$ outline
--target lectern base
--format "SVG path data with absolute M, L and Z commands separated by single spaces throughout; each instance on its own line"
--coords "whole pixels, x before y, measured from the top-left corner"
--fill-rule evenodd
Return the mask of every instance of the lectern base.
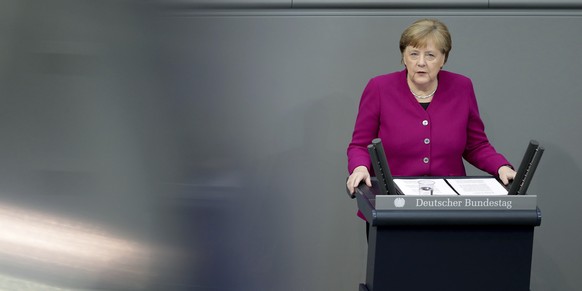
M 360 284 L 359 286 L 359 290 L 357 291 L 369 291 L 369 290 L 365 284 Z M 528 290 L 531 291 L 531 289 Z
M 365 283 L 366 291 L 398 291 L 421 290 L 476 291 L 528 291 L 530 283 L 531 259 L 533 235 L 533 227 L 519 226 L 380 226 L 371 228 L 367 270 L 367 277 Z

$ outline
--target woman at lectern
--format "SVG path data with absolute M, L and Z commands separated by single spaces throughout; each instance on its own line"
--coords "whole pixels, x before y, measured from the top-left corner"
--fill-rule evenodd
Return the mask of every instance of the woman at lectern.
M 347 150 L 349 177 L 347 181 L 348 190 L 352 193 L 360 182 L 364 182 L 371 187 L 370 175 L 371 163 L 367 147 L 374 138 L 381 138 L 391 173 L 395 176 L 466 176 L 463 158 L 476 167 L 499 178 L 506 185 L 516 174 L 505 157 L 498 153 L 490 143 L 484 131 L 484 125 L 479 115 L 477 103 L 471 80 L 465 76 L 451 72 L 442 69 L 448 58 L 452 47 L 451 36 L 445 24 L 437 20 L 423 19 L 415 22 L 402 32 L 399 45 L 402 58 L 403 70 L 375 77 L 370 80 L 364 90 L 361 98 L 352 138 Z

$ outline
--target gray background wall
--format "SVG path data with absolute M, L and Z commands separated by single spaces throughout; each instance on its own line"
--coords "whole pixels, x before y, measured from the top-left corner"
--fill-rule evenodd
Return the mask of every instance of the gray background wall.
M 192 129 L 204 140 L 202 153 L 210 153 L 223 142 L 230 145 L 229 154 L 242 165 L 241 171 L 250 176 L 242 185 L 251 192 L 245 196 L 258 204 L 249 203 L 248 207 L 262 213 L 260 221 L 251 221 L 254 231 L 256 226 L 272 235 L 257 241 L 260 255 L 266 250 L 275 267 L 264 270 L 265 282 L 272 282 L 277 290 L 353 290 L 364 274 L 365 244 L 362 222 L 354 216 L 355 203 L 347 198 L 344 191 L 345 167 L 345 149 L 349 140 L 360 94 L 368 79 L 375 75 L 401 69 L 398 41 L 401 30 L 419 17 L 437 17 L 447 23 L 453 35 L 453 49 L 446 69 L 467 75 L 473 79 L 481 110 L 491 142 L 514 163 L 518 164 L 529 139 L 538 139 L 548 149 L 530 191 L 539 195 L 539 204 L 544 216 L 542 226 L 536 230 L 532 276 L 532 290 L 576 290 L 582 286 L 579 276 L 581 253 L 578 246 L 582 242 L 578 224 L 582 217 L 577 209 L 581 199 L 576 190 L 582 159 L 578 153 L 582 138 L 581 100 L 578 96 L 582 88 L 577 71 L 582 63 L 576 52 L 582 47 L 582 18 L 576 13 L 537 11 L 415 11 L 365 11 L 245 12 L 229 14 L 169 16 L 166 20 L 171 33 L 163 43 L 175 43 L 170 54 L 176 56 L 178 73 L 173 79 L 185 78 L 186 82 L 176 84 L 185 96 L 197 96 L 190 101 L 206 116 L 192 115 L 190 125 L 196 126 L 194 120 L 203 118 L 204 127 Z M 217 158 L 205 154 L 204 161 Z M 245 254 L 253 249 L 240 248 Z
M 537 194 L 544 219 L 535 234 L 531 289 L 536 290 L 578 290 L 582 284 L 579 274 L 582 262 L 578 182 L 582 174 L 582 157 L 578 154 L 582 139 L 580 60 L 582 16 L 580 10 L 535 9 L 491 9 L 487 4 L 479 9 L 390 9 L 340 9 L 343 5 L 301 10 L 279 9 L 195 10 L 190 0 L 146 6 L 116 1 L 53 1 L 39 9 L 40 1 L 12 1 L 4 4 L 1 54 L 3 94 L 0 189 L 2 200 L 99 225 L 120 236 L 149 246 L 150 258 L 144 286 L 127 285 L 128 278 L 111 279 L 109 272 L 92 272 L 84 280 L 74 280 L 61 273 L 47 275 L 33 267 L 16 268 L 17 263 L 0 265 L 3 274 L 67 287 L 171 290 L 355 290 L 365 275 L 366 242 L 363 222 L 355 216 L 356 204 L 345 195 L 346 159 L 345 150 L 350 139 L 360 95 L 369 77 L 401 69 L 398 41 L 401 31 L 417 18 L 434 17 L 446 22 L 453 36 L 453 49 L 445 68 L 472 78 L 490 142 L 517 165 L 530 138 L 539 140 L 547 149 L 529 192 Z M 483 174 L 472 167 L 469 174 Z

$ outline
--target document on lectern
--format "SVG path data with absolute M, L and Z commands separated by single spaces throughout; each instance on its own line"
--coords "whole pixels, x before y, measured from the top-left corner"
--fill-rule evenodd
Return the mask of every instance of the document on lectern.
M 419 180 L 429 180 L 435 182 L 433 191 L 433 195 L 458 195 L 447 183 L 444 179 L 394 179 L 395 183 L 404 195 L 419 195 Z
M 402 179 L 393 179 L 394 182 L 404 195 L 419 195 L 419 186 L 418 182 L 421 180 L 429 180 L 435 182 L 432 196 L 433 195 L 507 195 L 508 191 L 503 187 L 499 181 L 492 177 L 480 178 L 469 178 L 464 177 L 460 178 L 434 179 L 412 179 L 408 178 Z
M 507 195 L 508 191 L 501 185 L 499 181 L 492 177 L 490 178 L 476 178 L 446 179 L 449 184 L 461 195 Z

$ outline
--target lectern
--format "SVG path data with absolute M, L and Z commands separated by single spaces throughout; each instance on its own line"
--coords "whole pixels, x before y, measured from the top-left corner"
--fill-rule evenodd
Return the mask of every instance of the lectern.
M 374 179 L 372 188 L 362 184 L 356 192 L 358 207 L 370 224 L 366 278 L 365 283 L 359 285 L 359 291 L 405 291 L 428 290 L 467 291 L 529 291 L 534 229 L 541 224 L 541 213 L 535 202 L 535 196 L 521 195 L 507 195 L 497 199 L 506 203 L 495 203 L 511 207 L 491 207 L 483 209 L 468 206 L 464 207 L 466 197 L 460 196 L 450 198 L 432 196 L 423 199 L 439 199 L 443 202 L 437 205 L 452 207 L 415 208 L 413 204 L 418 197 L 406 197 L 406 195 L 382 195 L 378 181 Z M 392 197 L 393 208 L 377 209 L 378 197 Z M 494 205 L 493 201 L 486 197 L 488 205 Z M 403 207 L 406 202 L 410 208 Z M 419 206 L 430 204 L 425 202 Z

